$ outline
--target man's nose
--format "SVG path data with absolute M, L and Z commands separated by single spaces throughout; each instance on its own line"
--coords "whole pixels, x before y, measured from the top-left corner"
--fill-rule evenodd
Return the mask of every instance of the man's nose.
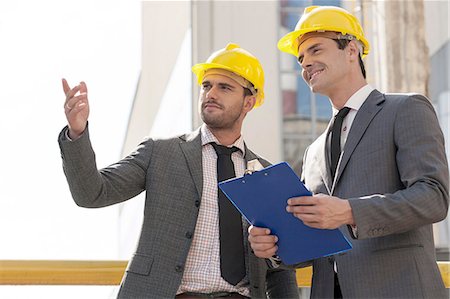
M 302 61 L 299 63 L 300 65 L 303 69 L 306 69 L 312 65 L 311 60 L 305 55 L 304 57 L 303 55 Z
M 216 97 L 216 87 L 212 86 L 211 86 L 209 90 L 206 93 L 206 98 L 209 99 L 215 99 Z

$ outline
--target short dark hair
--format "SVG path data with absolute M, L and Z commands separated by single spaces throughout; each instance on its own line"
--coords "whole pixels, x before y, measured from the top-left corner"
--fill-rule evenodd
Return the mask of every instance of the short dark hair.
M 250 96 L 254 95 L 253 94 L 249 88 L 244 88 L 244 97 Z
M 350 40 L 346 39 L 333 39 L 337 44 L 339 49 L 343 50 L 344 49 L 347 47 L 350 42 Z M 366 72 L 363 60 L 362 59 L 360 52 L 358 55 L 359 63 L 364 79 L 366 79 Z

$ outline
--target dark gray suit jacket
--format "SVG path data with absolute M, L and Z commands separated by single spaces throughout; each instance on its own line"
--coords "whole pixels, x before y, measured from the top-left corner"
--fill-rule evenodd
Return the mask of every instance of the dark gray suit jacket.
M 358 112 L 351 127 L 343 152 L 334 189 L 333 195 L 349 200 L 357 226 L 357 237 L 346 227 L 340 228 L 351 240 L 354 249 L 333 258 L 324 258 L 313 261 L 313 275 L 312 298 L 333 298 L 333 259 L 337 262 L 338 276 L 344 298 L 445 298 L 445 289 L 436 262 L 432 224 L 445 218 L 447 214 L 449 177 L 443 137 L 433 107 L 425 97 L 418 95 L 385 95 L 374 89 Z M 333 187 L 326 144 L 326 132 L 310 146 L 305 155 L 302 177 L 308 188 L 315 193 L 329 194 Z
M 71 142 L 65 139 L 65 128 L 59 137 L 64 169 L 72 195 L 77 205 L 90 208 L 104 207 L 130 199 L 145 190 L 146 194 L 143 226 L 136 252 L 130 262 L 122 282 L 118 297 L 134 299 L 141 298 L 174 298 L 183 276 L 183 269 L 191 243 L 198 215 L 203 187 L 201 135 L 198 130 L 188 135 L 165 140 L 156 140 L 148 139 L 141 143 L 134 152 L 117 163 L 98 171 L 96 165 L 94 152 L 90 143 L 88 130 L 76 141 Z M 298 298 L 298 290 L 294 270 L 270 270 L 265 260 L 257 258 L 251 251 L 247 241 L 247 228 L 244 239 L 247 252 L 247 273 L 250 283 L 251 298 L 254 298 L 293 298 Z M 246 149 L 245 161 L 258 159 L 265 167 L 269 163 Z

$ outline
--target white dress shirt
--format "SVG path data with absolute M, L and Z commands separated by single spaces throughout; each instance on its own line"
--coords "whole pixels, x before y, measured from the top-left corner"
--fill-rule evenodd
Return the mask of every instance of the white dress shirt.
M 216 138 L 207 127 L 204 123 L 201 128 L 202 150 L 203 190 L 197 222 L 191 246 L 186 260 L 185 269 L 180 287 L 179 288 L 177 294 L 185 292 L 207 293 L 220 292 L 237 292 L 245 296 L 250 296 L 249 284 L 247 276 L 235 286 L 231 285 L 221 277 L 220 262 L 219 216 L 218 203 L 217 160 L 217 155 L 213 147 L 210 143 L 213 142 L 220 144 Z M 231 157 L 235 168 L 235 172 L 237 177 L 244 175 L 245 167 L 245 147 L 242 135 L 231 145 L 241 149 L 233 153 Z
M 355 118 L 357 113 L 369 95 L 374 89 L 373 87 L 368 84 L 361 88 L 350 97 L 345 104 L 344 107 L 347 107 L 351 109 L 343 121 L 341 135 L 341 151 L 345 144 L 352 124 Z M 333 107 L 333 117 L 340 111 Z M 332 142 L 329 139 L 328 142 Z

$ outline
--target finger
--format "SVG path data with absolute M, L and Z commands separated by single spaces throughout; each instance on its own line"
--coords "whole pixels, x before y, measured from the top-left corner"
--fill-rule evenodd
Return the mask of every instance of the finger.
M 274 243 L 278 242 L 278 237 L 274 235 L 269 235 L 265 236 L 249 236 L 249 239 L 250 243 L 261 244 L 276 244 Z
M 294 213 L 295 216 L 304 222 L 311 222 L 318 223 L 319 221 L 318 217 L 317 216 L 312 214 L 308 214 Z
M 303 197 L 296 197 L 290 198 L 287 202 L 288 205 L 310 205 L 314 203 L 313 198 L 312 196 L 305 196 Z
M 252 244 L 252 246 L 251 246 L 254 251 L 273 251 L 276 246 L 277 248 L 276 244 L 272 243 L 254 243 L 256 244 Z
M 258 257 L 263 258 L 269 258 L 275 255 L 279 247 L 275 246 L 271 248 L 266 250 L 254 250 L 254 254 Z
M 87 91 L 88 92 L 86 83 L 83 81 L 81 81 L 79 85 L 80 85 L 80 93 L 86 93 L 87 95 Z
M 330 227 L 327 227 L 325 222 L 313 215 L 307 215 L 303 214 L 299 215 L 300 214 L 294 214 L 294 216 L 301 220 L 304 224 L 310 227 L 324 229 Z
M 273 248 L 277 247 L 277 244 L 272 242 L 270 243 L 251 243 L 251 246 L 253 250 L 262 251 L 272 250 Z
M 67 94 L 70 90 L 70 87 L 68 83 L 65 78 L 62 78 L 62 82 L 64 94 L 67 96 Z
M 288 199 L 288 204 L 290 202 L 294 203 L 298 201 L 298 200 L 302 198 L 300 197 L 293 197 Z
M 87 88 L 86 83 L 82 81 L 79 85 L 75 87 L 67 94 L 66 101 L 66 108 L 71 109 L 77 105 L 80 105 L 79 101 L 81 98 L 84 102 L 85 103 L 81 106 L 87 105 L 88 101 L 87 96 Z M 75 96 L 78 91 L 80 92 L 79 96 L 75 98 Z
M 317 211 L 317 207 L 315 206 L 296 205 L 295 205 L 290 205 L 286 206 L 286 211 L 290 213 L 301 214 L 315 214 Z
M 268 235 L 270 234 L 270 229 L 266 228 L 257 227 L 253 226 L 250 226 L 248 232 L 249 230 L 249 234 L 253 236 Z
M 78 101 L 80 102 L 77 102 L 72 110 L 77 112 L 82 110 L 86 108 L 87 107 L 87 103 L 83 101 Z
M 66 111 L 70 111 L 74 109 L 75 108 L 81 108 L 87 105 L 87 96 L 85 93 L 74 97 L 67 101 L 66 100 L 65 109 Z
M 67 104 L 78 92 L 80 89 L 80 85 L 78 85 L 68 91 L 66 95 L 66 99 L 65 103 Z

